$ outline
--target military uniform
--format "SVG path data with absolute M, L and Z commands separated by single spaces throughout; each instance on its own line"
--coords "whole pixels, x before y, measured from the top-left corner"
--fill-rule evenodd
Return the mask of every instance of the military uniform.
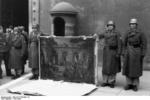
M 38 31 L 34 31 L 30 33 L 29 38 L 29 67 L 31 67 L 32 68 L 33 78 L 36 78 L 37 79 L 39 75 L 39 53 L 38 49 L 39 51 L 38 46 L 38 36 L 42 34 L 42 33 Z
M 138 85 L 139 83 L 139 77 L 142 76 L 143 64 L 142 66 L 143 62 L 143 59 L 145 55 L 146 51 L 146 38 L 143 32 L 138 29 L 134 29 L 136 30 L 129 30 L 126 34 L 124 40 L 124 58 L 123 75 L 125 75 L 127 78 L 127 84 L 129 84 Z
M 12 34 L 11 37 L 11 47 L 9 61 L 9 66 L 11 69 L 15 69 L 16 77 L 13 78 L 15 78 L 19 77 L 21 74 L 22 67 L 23 63 L 23 60 L 22 59 L 25 52 L 25 48 L 26 46 L 24 37 L 19 33 L 15 34 Z
M 127 83 L 127 87 L 126 85 L 125 90 L 132 89 L 135 91 L 136 91 L 139 89 L 137 88 L 139 84 L 139 77 L 142 76 L 143 66 L 143 59 L 145 55 L 147 46 L 147 41 L 144 33 L 136 27 L 137 28 L 132 29 L 128 29 L 130 30 L 126 32 L 124 39 L 124 49 L 123 53 L 124 57 L 123 72 L 123 75 L 127 76 L 126 77 Z M 132 19 L 131 22 L 134 22 L 130 24 L 137 24 L 135 19 Z
M 6 70 L 6 74 L 7 76 L 11 76 L 11 71 L 8 67 L 8 66 L 9 52 L 10 48 L 7 37 L 6 36 L 4 33 L 0 34 L 0 65 L 3 59 L 4 61 Z M 1 76 L 1 72 L 0 74 Z
M 23 36 L 25 40 L 26 45 L 25 50 L 25 52 L 23 56 L 23 68 L 22 66 L 23 70 L 22 68 L 22 74 L 24 74 L 25 65 L 28 58 L 28 33 L 21 29 L 21 33 Z
M 119 32 L 114 29 L 110 31 L 107 30 L 102 34 L 99 35 L 100 40 L 102 38 L 104 38 L 105 42 L 104 41 L 103 57 L 103 63 L 102 72 L 103 78 L 103 82 L 102 86 L 111 85 L 112 85 L 112 88 L 115 83 L 116 74 L 121 71 L 121 63 L 120 59 L 121 49 L 121 36 Z

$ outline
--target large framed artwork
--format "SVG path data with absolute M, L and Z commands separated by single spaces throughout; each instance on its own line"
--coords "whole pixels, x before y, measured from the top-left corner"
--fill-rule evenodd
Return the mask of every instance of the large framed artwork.
M 39 38 L 40 46 L 40 50 L 39 48 L 40 58 L 39 56 L 40 64 L 40 75 L 41 79 L 52 79 L 57 81 L 64 80 L 62 81 L 77 82 L 90 83 L 94 84 L 97 83 L 97 62 L 96 46 L 96 40 L 92 37 L 87 37 L 75 36 L 59 37 L 43 36 Z

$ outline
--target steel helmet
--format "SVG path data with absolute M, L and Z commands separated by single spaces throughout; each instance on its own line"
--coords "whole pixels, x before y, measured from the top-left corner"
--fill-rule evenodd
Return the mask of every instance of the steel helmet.
M 137 24 L 137 19 L 136 18 L 132 18 L 131 20 L 130 18 L 130 24 Z
M 114 21 L 110 20 L 111 21 L 108 21 L 107 25 L 115 25 Z

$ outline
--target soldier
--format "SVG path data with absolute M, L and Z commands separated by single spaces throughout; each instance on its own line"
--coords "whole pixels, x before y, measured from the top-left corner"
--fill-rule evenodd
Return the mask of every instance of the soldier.
M 7 51 L 4 55 L 4 61 L 5 63 L 6 61 L 5 66 L 7 66 L 6 71 L 6 75 L 9 76 L 13 76 L 13 74 L 11 74 L 11 69 L 9 69 L 9 62 L 10 48 L 10 40 L 12 32 L 12 31 L 10 28 L 6 29 L 6 33 L 5 34 L 8 45 L 7 43 Z
M 104 44 L 103 55 L 103 65 L 102 69 L 103 83 L 100 85 L 103 87 L 108 86 L 112 88 L 116 87 L 115 86 L 116 78 L 116 74 L 121 71 L 121 63 L 120 59 L 121 51 L 121 36 L 119 32 L 115 29 L 116 27 L 113 21 L 109 21 L 106 27 L 107 27 L 104 33 L 103 34 L 99 34 L 98 37 L 101 38 L 99 39 L 104 38 L 105 42 Z
M 9 39 L 11 34 L 12 34 L 12 30 L 10 28 L 6 28 L 6 38 Z
M 7 76 L 11 76 L 11 71 L 8 67 L 8 63 L 9 53 L 9 48 L 10 50 L 9 46 L 8 41 L 6 34 L 4 34 L 3 29 L 3 28 L 4 27 L 0 26 L 0 78 L 2 78 L 2 73 L 1 64 L 3 59 L 5 64 L 6 74 Z
M 33 76 L 29 79 L 38 79 L 39 73 L 39 60 L 38 45 L 38 36 L 40 36 L 42 34 L 39 30 L 39 25 L 33 25 L 32 28 L 33 31 L 29 34 L 29 65 L 32 69 Z
M 10 53 L 9 62 L 9 66 L 10 68 L 15 70 L 15 76 L 12 77 L 12 79 L 16 79 L 16 78 L 20 77 L 22 68 L 23 60 L 22 60 L 24 53 L 26 45 L 25 47 L 26 44 L 25 43 L 24 37 L 18 32 L 18 28 L 16 27 L 15 26 L 13 34 L 11 36 L 11 46 Z
M 2 79 L 2 71 L 1 64 L 3 56 L 3 49 L 2 47 L 5 45 L 5 41 L 3 40 L 1 39 L 3 38 L 0 38 L 0 46 L 2 49 L 2 50 L 0 49 L 0 79 Z M 0 37 L 2 37 L 4 36 L 3 33 L 3 28 L 4 27 L 0 26 Z M 1 53 L 1 51 L 2 51 L 2 52 Z
M 124 53 L 123 51 L 124 58 L 123 75 L 127 76 L 126 77 L 127 84 L 124 89 L 126 90 L 133 89 L 134 91 L 138 91 L 139 81 L 139 77 L 142 76 L 143 64 L 142 66 L 143 62 L 143 59 L 145 55 L 147 46 L 147 42 L 146 38 L 144 34 L 138 27 L 137 19 L 134 18 L 130 20 L 130 28 L 125 35 L 124 40 Z
M 27 50 L 28 46 L 28 35 L 26 31 L 25 30 L 24 26 L 20 26 L 19 28 L 21 33 L 24 37 L 26 43 L 25 52 L 23 56 L 23 65 L 22 69 L 23 67 L 21 74 L 24 74 L 25 65 L 28 58 L 28 48 Z
M 9 29 L 12 34 L 13 32 L 13 26 L 11 24 L 8 29 Z

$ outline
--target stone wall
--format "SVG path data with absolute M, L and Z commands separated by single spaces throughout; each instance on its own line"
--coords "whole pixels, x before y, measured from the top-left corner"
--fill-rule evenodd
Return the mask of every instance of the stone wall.
M 128 29 L 129 23 L 130 18 L 134 17 L 138 18 L 139 23 L 141 28 L 146 34 L 148 41 L 148 49 L 150 48 L 150 40 L 149 42 L 150 36 L 150 19 L 149 21 L 150 15 L 150 1 L 148 0 L 41 0 L 40 3 L 40 19 L 41 29 L 44 33 L 51 34 L 51 19 L 49 11 L 54 7 L 54 5 L 58 3 L 63 1 L 71 3 L 79 12 L 78 19 L 77 29 L 77 33 L 81 35 L 88 35 L 96 33 L 99 33 L 103 31 L 105 23 L 109 20 L 114 20 L 117 26 L 117 29 L 121 32 L 122 36 L 123 36 L 127 29 Z M 144 66 L 145 69 L 150 69 L 150 64 L 149 66 L 150 60 L 150 54 L 149 49 L 147 55 L 147 57 L 146 55 Z M 98 50 L 101 52 L 99 52 L 100 64 L 101 65 L 102 50 Z

